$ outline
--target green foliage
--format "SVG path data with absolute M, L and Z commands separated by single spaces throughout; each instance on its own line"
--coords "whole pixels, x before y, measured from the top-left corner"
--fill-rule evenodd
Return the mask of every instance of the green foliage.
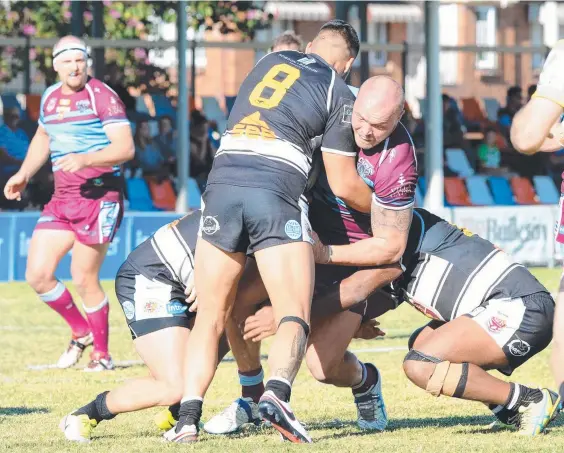
M 0 36 L 13 37 L 32 37 L 47 38 L 60 37 L 71 33 L 71 1 L 30 1 L 4 2 L 0 3 Z M 104 0 L 103 4 L 104 12 L 104 38 L 113 40 L 124 39 L 146 39 L 157 34 L 158 22 L 155 18 L 161 18 L 163 23 L 172 23 L 176 21 L 176 2 L 166 1 L 114 1 Z M 240 32 L 245 40 L 252 38 L 257 29 L 269 26 L 271 18 L 251 2 L 229 2 L 197 1 L 188 3 L 188 24 L 199 29 L 202 25 L 207 29 L 215 27 L 223 33 Z M 134 49 L 106 49 L 105 60 L 108 64 L 114 62 L 123 70 L 127 84 L 144 87 L 148 90 L 165 89 L 170 85 L 166 72 L 150 64 L 147 55 L 148 49 L 141 47 Z M 48 48 L 31 48 L 27 56 L 25 48 L 4 47 L 0 47 L 0 82 L 8 82 L 24 69 L 24 62 L 28 57 L 45 77 L 48 83 L 52 83 L 57 77 L 52 68 L 52 50 Z M 94 1 L 80 2 L 82 7 L 85 36 L 92 36 L 93 8 Z

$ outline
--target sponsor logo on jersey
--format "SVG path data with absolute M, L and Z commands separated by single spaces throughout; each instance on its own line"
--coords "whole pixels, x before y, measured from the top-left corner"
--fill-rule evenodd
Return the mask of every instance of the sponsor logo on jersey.
M 507 325 L 506 320 L 500 317 L 496 316 L 491 316 L 487 322 L 488 328 L 489 331 L 493 333 L 498 333 L 502 331 Z
M 188 307 L 180 301 L 179 300 L 176 300 L 169 302 L 166 307 L 166 309 L 168 314 L 174 316 L 178 316 L 183 315 L 186 311 Z
M 86 100 L 81 100 L 77 101 L 75 105 L 77 109 L 81 112 L 84 112 L 90 109 L 91 107 L 91 103 L 89 100 L 85 99 Z
M 349 102 L 344 105 L 343 104 L 343 109 L 341 121 L 342 124 L 351 124 L 352 122 L 353 105 L 351 101 L 347 100 L 345 101 Z
M 276 138 L 275 133 L 271 130 L 266 122 L 260 119 L 260 112 L 256 112 L 244 118 L 238 123 L 234 127 L 231 134 L 236 137 L 245 137 L 253 139 L 259 138 L 265 140 L 272 140 Z
M 527 342 L 521 340 L 521 339 L 517 339 L 512 341 L 508 344 L 509 353 L 510 352 L 513 356 L 522 357 L 526 355 L 530 352 L 531 347 L 530 346 Z
M 374 167 L 369 161 L 362 157 L 361 156 L 358 160 L 357 165 L 357 171 L 361 177 L 369 179 L 368 178 L 373 175 L 375 170 Z
M 402 172 L 399 176 L 398 180 L 398 184 L 402 185 L 405 184 L 406 181 Z
M 204 233 L 208 235 L 212 235 L 216 233 L 216 232 L 220 230 L 220 226 L 216 218 L 212 216 L 206 216 L 201 219 L 201 229 Z
M 125 301 L 122 305 L 123 310 L 125 315 L 128 320 L 132 320 L 134 318 L 135 314 L 135 309 L 134 304 L 130 301 Z
M 390 150 L 389 159 L 389 163 L 392 163 L 394 159 L 396 156 L 397 152 L 395 148 L 393 148 Z M 403 176 L 403 175 L 404 174 L 400 175 Z
M 59 100 L 59 105 L 64 106 L 70 106 L 71 102 L 71 100 L 67 98 L 64 98 Z
M 60 119 L 64 118 L 65 114 L 71 110 L 71 107 L 69 106 L 58 106 L 56 109 L 56 111 L 59 115 L 58 114 L 59 118 Z
M 51 98 L 48 103 L 46 107 L 46 110 L 48 113 L 52 112 L 55 107 L 57 103 L 57 98 Z
M 154 313 L 159 309 L 159 303 L 156 301 L 147 301 L 144 306 L 143 308 L 144 312 L 149 314 Z
M 304 57 L 296 61 L 299 63 L 307 66 L 307 65 L 315 63 L 317 61 L 313 58 L 308 57 Z
M 285 225 L 285 232 L 288 237 L 295 240 L 300 238 L 302 234 L 302 230 L 301 225 L 297 221 L 292 219 L 292 220 L 287 221 Z

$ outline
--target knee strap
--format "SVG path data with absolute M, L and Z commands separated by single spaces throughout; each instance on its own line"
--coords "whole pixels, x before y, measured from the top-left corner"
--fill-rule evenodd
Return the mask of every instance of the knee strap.
M 302 319 L 298 317 L 292 316 L 286 316 L 281 319 L 281 320 L 278 326 L 278 329 L 282 323 L 290 322 L 294 322 L 299 324 L 303 329 L 305 333 L 306 337 L 308 337 L 310 332 L 310 328 L 308 324 Z
M 446 361 L 442 361 L 436 364 L 435 369 L 428 382 L 426 389 L 426 391 L 437 397 L 441 395 L 441 394 L 457 398 L 461 398 L 463 396 L 468 376 L 469 363 L 463 363 L 459 364 Z
M 441 362 L 441 359 L 431 356 L 425 354 L 417 350 L 411 349 L 410 349 L 404 359 L 404 362 L 408 360 L 427 362 L 433 363 L 437 364 Z

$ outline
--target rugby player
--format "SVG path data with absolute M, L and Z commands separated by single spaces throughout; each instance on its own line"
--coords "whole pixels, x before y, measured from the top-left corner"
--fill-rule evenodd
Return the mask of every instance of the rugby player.
M 269 356 L 271 375 L 259 404 L 261 416 L 279 430 L 283 437 L 294 442 L 312 442 L 308 434 L 294 416 L 289 405 L 292 384 L 303 358 L 309 333 L 309 315 L 313 289 L 314 263 L 307 212 L 307 201 L 304 196 L 314 150 L 320 146 L 329 184 L 334 193 L 352 207 L 365 212 L 370 211 L 370 191 L 356 172 L 355 162 L 357 153 L 353 143 L 350 125 L 353 97 L 342 78 L 350 69 L 359 49 L 358 37 L 350 24 L 335 20 L 326 23 L 304 53 L 292 51 L 273 52 L 262 58 L 243 82 L 228 121 L 228 129 L 222 138 L 203 196 L 202 222 L 195 260 L 195 283 L 198 293 L 198 310 L 192 336 L 188 340 L 189 355 L 185 364 L 185 387 L 178 424 L 165 437 L 172 442 L 191 442 L 197 440 L 204 395 L 213 378 L 217 363 L 217 345 L 234 302 L 238 282 L 245 266 L 246 255 L 253 254 L 270 299 L 279 325 Z
M 123 215 L 122 190 L 119 165 L 131 159 L 134 154 L 133 139 L 123 103 L 107 85 L 87 75 L 87 50 L 83 41 L 73 36 L 67 36 L 58 41 L 53 50 L 53 65 L 61 81 L 48 88 L 41 99 L 39 126 L 20 169 L 5 185 L 4 192 L 7 199 L 19 199 L 28 182 L 50 156 L 52 162 L 55 181 L 55 193 L 44 209 L 35 228 L 29 248 L 26 273 L 26 280 L 44 302 L 63 317 L 71 328 L 72 338 L 68 347 L 57 362 L 58 368 L 69 368 L 77 363 L 86 347 L 95 344 L 85 371 L 110 370 L 114 368 L 108 349 L 109 326 L 108 322 L 109 308 L 108 299 L 100 285 L 98 273 L 109 246 L 118 228 Z M 74 303 L 70 293 L 54 274 L 59 261 L 72 249 L 71 273 L 73 282 L 82 300 L 86 316 L 86 320 Z
M 404 97 L 402 88 L 390 77 L 380 76 L 369 79 L 362 85 L 352 113 L 352 124 L 355 142 L 360 149 L 357 170 L 373 191 L 372 218 L 349 207 L 332 192 L 323 172 L 312 192 L 313 200 L 310 211 L 310 220 L 314 230 L 324 242 L 335 244 L 350 244 L 365 238 L 372 238 L 363 242 L 364 252 L 357 259 L 359 249 L 355 245 L 349 257 L 337 247 L 338 252 L 333 259 L 341 259 L 345 265 L 338 267 L 325 265 L 330 261 L 323 250 L 317 262 L 323 264 L 316 267 L 316 293 L 325 293 L 336 282 L 342 281 L 358 270 L 355 260 L 362 266 L 368 257 L 372 266 L 397 263 L 405 250 L 414 201 L 417 167 L 414 145 L 406 128 L 399 121 L 403 113 Z M 346 312 L 316 319 L 312 325 L 312 333 L 306 353 L 306 361 L 311 372 L 318 380 L 338 386 L 351 388 L 357 407 L 359 428 L 382 431 L 387 426 L 387 416 L 382 395 L 380 374 L 374 365 L 361 363 L 347 348 L 362 320 L 362 313 Z M 206 431 L 216 434 L 232 433 L 245 423 L 257 422 L 257 399 L 260 395 L 262 380 L 258 349 L 250 342 L 242 343 L 241 333 L 228 330 L 228 338 L 237 361 L 243 394 L 223 412 L 205 424 Z M 370 285 L 374 284 L 372 274 L 368 271 L 361 273 L 361 280 Z
M 524 154 L 533 154 L 539 151 L 544 152 L 554 152 L 560 150 L 564 147 L 564 130 L 561 123 L 561 117 L 564 112 L 564 40 L 559 40 L 549 54 L 545 62 L 538 82 L 536 91 L 526 105 L 515 115 L 511 128 L 511 141 L 516 150 Z M 555 318 L 552 357 L 552 369 L 559 389 L 560 397 L 564 399 L 564 273 L 560 281 Z M 564 181 L 561 188 L 560 211 L 560 218 L 556 226 L 556 241 L 564 244 Z

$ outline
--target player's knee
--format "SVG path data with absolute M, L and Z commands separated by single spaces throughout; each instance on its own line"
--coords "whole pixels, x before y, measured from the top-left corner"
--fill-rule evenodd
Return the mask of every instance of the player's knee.
M 183 396 L 183 383 L 182 379 L 177 379 L 176 383 L 172 381 L 166 383 L 166 390 L 164 393 L 163 397 L 160 402 L 160 405 L 165 406 L 169 406 L 180 402 Z
M 330 384 L 333 371 L 336 367 L 335 364 L 330 361 L 323 363 L 320 359 L 316 354 L 306 354 L 306 364 L 310 373 L 314 379 L 321 383 Z
M 46 292 L 53 288 L 48 287 L 52 286 L 52 282 L 54 278 L 51 272 L 41 268 L 31 267 L 28 266 L 26 269 L 26 273 L 25 275 L 26 281 L 37 293 L 41 294 Z
M 89 272 L 81 268 L 75 268 L 71 267 L 71 275 L 73 284 L 81 295 L 86 292 L 94 291 L 99 288 L 98 274 L 96 273 Z
M 425 354 L 413 349 L 411 349 L 404 359 L 403 366 L 404 372 L 408 378 L 416 385 L 425 389 L 434 369 L 436 363 L 439 363 L 441 360 Z

